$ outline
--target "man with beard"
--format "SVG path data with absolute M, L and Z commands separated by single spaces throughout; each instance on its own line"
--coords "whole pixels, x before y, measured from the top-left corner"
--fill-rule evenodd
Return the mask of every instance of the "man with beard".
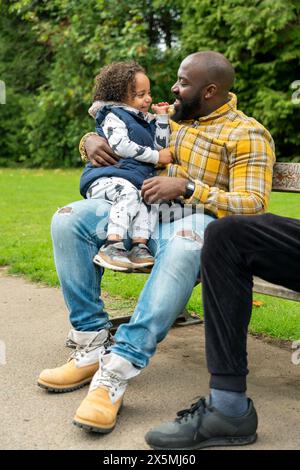
M 93 379 L 88 394 L 79 407 L 74 418 L 74 425 L 96 432 L 107 433 L 113 430 L 129 378 L 137 376 L 146 365 L 189 299 L 200 270 L 200 257 L 205 227 L 215 219 L 230 215 L 251 215 L 263 213 L 267 207 L 272 181 L 272 169 L 274 161 L 274 144 L 271 136 L 261 124 L 236 109 L 236 96 L 228 91 L 233 87 L 234 71 L 231 64 L 222 54 L 209 51 L 192 54 L 184 59 L 179 68 L 177 82 L 171 87 L 176 98 L 171 124 L 170 148 L 175 162 L 168 165 L 164 176 L 157 176 L 144 181 L 142 195 L 147 204 L 179 199 L 196 209 L 183 218 L 158 224 L 149 246 L 155 256 L 154 266 L 129 323 L 119 326 L 113 344 L 108 345 L 110 323 L 99 294 L 102 271 L 90 262 L 106 238 L 105 231 L 109 214 L 109 205 L 106 201 L 90 199 L 73 203 L 57 211 L 52 221 L 52 233 L 56 266 L 73 328 L 69 336 L 77 348 L 71 359 L 63 366 L 43 371 L 38 380 L 39 385 L 48 390 L 60 392 L 75 390 Z M 95 166 L 116 164 L 118 159 L 100 136 L 87 134 L 81 141 L 81 151 Z M 243 414 L 246 402 L 241 396 L 235 412 Z

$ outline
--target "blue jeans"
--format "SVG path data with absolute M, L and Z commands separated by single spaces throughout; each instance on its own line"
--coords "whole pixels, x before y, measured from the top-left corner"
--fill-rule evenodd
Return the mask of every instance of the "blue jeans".
M 205 227 L 214 219 L 210 216 L 198 213 L 190 215 L 174 222 L 157 224 L 155 232 L 149 242 L 149 247 L 155 257 L 155 264 L 140 296 L 135 310 L 129 323 L 121 325 L 115 335 L 116 342 L 110 350 L 125 358 L 138 367 L 145 367 L 154 353 L 158 342 L 162 341 L 177 317 L 183 310 L 191 294 L 200 269 L 200 255 Z M 103 200 L 89 199 L 73 203 L 57 211 L 52 220 L 52 234 L 55 262 L 65 301 L 70 313 L 70 322 L 75 329 L 81 331 L 94 331 L 111 327 L 108 316 L 105 311 L 100 288 L 103 270 L 93 264 L 92 260 L 105 240 L 110 204 Z

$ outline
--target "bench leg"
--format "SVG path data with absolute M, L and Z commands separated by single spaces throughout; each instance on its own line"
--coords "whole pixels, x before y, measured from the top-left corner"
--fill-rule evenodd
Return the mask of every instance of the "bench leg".
M 203 321 L 199 316 L 194 313 L 189 313 L 187 309 L 185 307 L 184 309 L 180 315 L 178 316 L 173 325 L 174 326 L 187 326 L 195 324 L 203 323 Z
M 203 319 L 202 321 L 197 315 L 193 313 L 189 313 L 187 309 L 185 308 L 182 312 L 177 318 L 174 323 L 173 326 L 187 326 L 195 324 L 203 323 Z M 130 320 L 131 316 L 124 316 L 120 317 L 116 317 L 110 320 L 113 325 L 111 329 L 112 332 L 115 332 L 119 325 L 123 323 L 128 323 Z
M 173 327 L 184 326 L 188 326 L 190 325 L 203 323 L 203 320 L 198 317 L 199 316 L 193 313 L 189 313 L 187 309 L 185 308 L 179 316 L 178 316 L 173 325 Z M 110 320 L 112 324 L 111 333 L 115 333 L 119 325 L 123 323 L 128 323 L 130 320 L 131 316 L 119 316 L 121 317 L 116 317 Z M 76 346 L 71 340 L 67 340 L 66 343 L 66 347 L 73 348 L 77 347 Z
M 109 319 L 112 324 L 111 330 L 110 330 L 113 334 L 117 330 L 118 326 L 124 323 L 129 323 L 131 317 L 130 315 L 128 316 L 121 316 Z

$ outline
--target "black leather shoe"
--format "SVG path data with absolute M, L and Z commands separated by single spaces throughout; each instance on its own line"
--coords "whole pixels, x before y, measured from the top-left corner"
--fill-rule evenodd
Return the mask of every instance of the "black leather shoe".
M 145 440 L 150 447 L 157 450 L 162 449 L 188 450 L 199 449 L 215 446 L 234 446 L 251 444 L 256 441 L 257 436 L 256 432 L 257 428 L 257 414 L 253 404 L 252 400 L 248 399 L 248 411 L 240 417 L 228 417 L 219 412 L 216 408 L 212 407 L 206 402 L 205 398 L 201 398 L 198 402 L 192 405 L 190 409 L 184 410 L 178 412 L 175 421 L 163 424 L 149 431 L 145 436 Z

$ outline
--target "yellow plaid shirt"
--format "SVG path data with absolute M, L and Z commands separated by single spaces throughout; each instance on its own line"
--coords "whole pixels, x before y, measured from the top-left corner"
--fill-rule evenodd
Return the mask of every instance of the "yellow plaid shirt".
M 251 215 L 263 213 L 267 209 L 272 183 L 272 174 L 275 157 L 274 142 L 269 132 L 253 118 L 247 116 L 237 109 L 237 97 L 230 92 L 230 101 L 209 115 L 200 118 L 196 121 L 186 121 L 178 123 L 170 121 L 171 129 L 170 148 L 174 157 L 174 163 L 168 165 L 160 174 L 175 177 L 189 178 L 195 182 L 195 190 L 191 198 L 185 201 L 186 204 L 204 205 L 204 209 L 209 211 L 219 218 L 228 215 L 246 214 Z

